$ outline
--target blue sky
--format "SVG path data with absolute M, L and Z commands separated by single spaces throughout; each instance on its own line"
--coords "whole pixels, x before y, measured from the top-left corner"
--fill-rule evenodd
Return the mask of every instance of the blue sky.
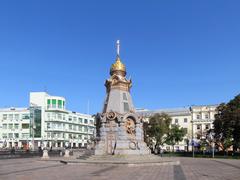
M 116 57 L 115 43 L 118 38 L 121 42 L 121 59 L 126 65 L 128 74 L 133 80 L 132 94 L 135 106 L 144 108 L 153 109 L 188 106 L 189 105 L 214 104 L 228 101 L 239 93 L 240 85 L 240 1 L 207 0 L 199 1 L 172 1 L 123 1 L 104 1 L 93 0 L 85 1 L 63 1 L 59 0 L 53 1 L 19 1 L 0 1 L 0 107 L 7 107 L 12 106 L 19 107 L 28 106 L 29 92 L 47 90 L 48 94 L 63 96 L 67 99 L 67 105 L 68 109 L 85 113 L 87 109 L 87 102 L 90 101 L 90 113 L 101 112 L 105 94 L 104 80 L 109 77 L 109 70 Z

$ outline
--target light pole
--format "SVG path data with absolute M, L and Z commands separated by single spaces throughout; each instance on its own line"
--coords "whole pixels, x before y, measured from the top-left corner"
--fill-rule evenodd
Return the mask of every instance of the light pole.
M 191 142 L 192 146 L 192 157 L 194 158 L 195 157 L 194 150 L 194 137 L 193 124 L 193 111 L 191 106 L 190 108 L 191 117 L 192 129 L 192 144 Z

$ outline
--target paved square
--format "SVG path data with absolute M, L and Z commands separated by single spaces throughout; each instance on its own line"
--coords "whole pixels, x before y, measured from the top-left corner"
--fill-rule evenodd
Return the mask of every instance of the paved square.
M 56 179 L 61 180 L 69 179 L 93 180 L 97 179 L 101 180 L 110 179 L 124 180 L 128 179 L 149 180 L 161 179 L 166 180 L 178 180 L 191 179 L 195 180 L 214 179 L 219 180 L 223 179 L 232 180 L 240 179 L 240 160 L 204 159 L 180 158 L 172 158 L 180 161 L 180 165 L 145 166 L 139 167 L 116 166 L 108 165 L 91 165 L 69 164 L 66 165 L 58 162 L 49 162 L 42 161 L 38 158 L 32 158 L 30 159 L 22 159 L 0 160 L 0 179 L 9 180 L 46 180 Z

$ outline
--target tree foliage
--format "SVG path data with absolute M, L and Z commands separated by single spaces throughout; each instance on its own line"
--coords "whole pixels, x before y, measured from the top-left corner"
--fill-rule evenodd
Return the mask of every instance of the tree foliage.
M 174 152 L 174 145 L 183 140 L 184 135 L 185 137 L 186 131 L 184 129 L 179 127 L 179 125 L 172 125 L 165 139 L 166 144 L 172 145 L 173 149 Z
M 231 146 L 233 145 L 233 149 L 236 150 L 240 147 L 240 95 L 236 96 L 236 97 L 226 104 L 224 103 L 220 104 L 217 108 L 217 114 L 215 115 L 215 119 L 213 123 L 214 125 L 214 133 L 215 133 L 214 137 L 216 142 L 218 146 L 225 150 Z
M 145 143 L 146 141 L 148 145 L 150 144 L 149 140 L 153 140 L 156 142 L 154 146 L 163 145 L 164 141 L 163 140 L 163 136 L 168 133 L 170 124 L 172 120 L 170 116 L 164 113 L 160 114 L 156 113 L 158 114 L 155 114 L 149 118 L 149 122 L 144 124 L 145 138 Z

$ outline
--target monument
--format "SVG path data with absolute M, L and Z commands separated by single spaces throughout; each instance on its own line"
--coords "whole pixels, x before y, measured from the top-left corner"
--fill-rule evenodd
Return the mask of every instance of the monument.
M 116 44 L 117 48 L 117 53 L 116 62 L 111 66 L 110 73 L 110 78 L 106 80 L 105 84 L 106 88 L 106 97 L 102 113 L 98 114 L 96 117 L 96 131 L 97 141 L 95 149 L 95 155 L 142 155 L 151 154 L 147 146 L 144 141 L 143 126 L 142 118 L 136 114 L 132 99 L 130 94 L 130 90 L 132 85 L 131 79 L 126 79 L 126 74 L 127 74 L 125 65 L 121 62 L 120 55 L 120 44 L 119 39 Z

